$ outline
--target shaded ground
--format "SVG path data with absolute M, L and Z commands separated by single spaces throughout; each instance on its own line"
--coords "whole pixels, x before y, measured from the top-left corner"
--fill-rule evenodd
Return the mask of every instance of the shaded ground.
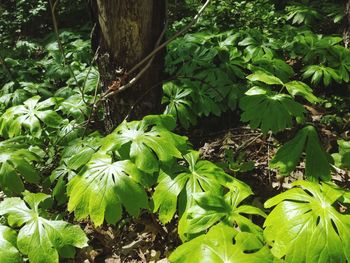
M 200 150 L 202 158 L 213 161 L 222 167 L 231 175 L 249 184 L 255 194 L 250 201 L 256 206 L 263 207 L 263 203 L 269 198 L 291 187 L 291 183 L 303 177 L 305 167 L 303 161 L 289 177 L 281 177 L 273 170 L 269 168 L 269 162 L 275 154 L 280 142 L 284 142 L 294 136 L 296 130 L 289 130 L 281 134 L 276 138 L 270 134 L 264 135 L 259 130 L 252 130 L 248 127 L 233 123 L 230 116 L 217 119 L 209 119 L 204 121 L 203 126 L 194 128 L 188 135 L 195 148 Z M 96 229 L 89 223 L 85 223 L 85 231 L 90 239 L 90 247 L 80 251 L 74 262 L 107 262 L 111 263 L 124 262 L 157 262 L 162 263 L 167 262 L 166 257 L 181 243 L 177 235 L 177 218 L 163 227 L 155 216 L 144 212 L 139 219 L 133 219 L 125 215 L 123 221 L 119 223 L 117 227 L 110 227 L 106 226 Z M 321 113 L 315 110 L 312 114 L 313 122 L 320 132 L 321 140 L 326 149 L 330 151 L 335 147 L 337 138 L 349 136 L 346 129 L 335 129 L 319 122 Z M 333 178 L 336 183 L 346 188 L 350 187 L 349 175 L 340 170 L 333 170 Z M 237 126 L 232 129 L 228 126 Z M 262 222 L 255 222 L 261 225 Z M 204 130 L 204 126 L 209 127 Z

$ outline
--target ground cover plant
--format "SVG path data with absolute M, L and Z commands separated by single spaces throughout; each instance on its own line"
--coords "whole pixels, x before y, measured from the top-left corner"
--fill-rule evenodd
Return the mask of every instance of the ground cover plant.
M 161 84 L 149 87 L 145 94 L 136 94 L 137 99 L 134 105 L 118 104 L 120 108 L 127 106 L 128 115 L 110 130 L 105 124 L 111 114 L 106 106 L 109 100 L 126 89 L 131 94 L 138 75 L 129 80 L 121 67 L 113 70 L 119 77 L 109 85 L 104 84 L 105 73 L 101 63 L 101 46 L 95 46 L 97 24 L 89 20 L 89 5 L 82 1 L 27 1 L 16 0 L 0 4 L 0 65 L 0 263 L 27 262 L 266 262 L 348 262 L 350 258 L 350 132 L 350 53 L 344 31 L 349 27 L 344 1 L 214 0 L 210 1 L 180 0 L 168 1 L 164 35 L 168 40 L 162 52 L 159 41 L 154 50 L 165 53 Z M 137 104 L 148 100 L 148 93 L 160 85 L 162 89 L 159 111 L 132 118 Z M 146 64 L 145 69 L 155 60 L 153 56 Z

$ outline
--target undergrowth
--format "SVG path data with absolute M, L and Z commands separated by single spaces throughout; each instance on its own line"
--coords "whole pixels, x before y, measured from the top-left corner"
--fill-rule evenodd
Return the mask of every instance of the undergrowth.
M 88 27 L 61 30 L 59 37 L 64 47 L 64 54 L 44 21 L 41 29 L 47 35 L 36 38 L 19 33 L 32 21 L 42 18 L 48 7 L 41 1 L 32 7 L 23 1 L 16 1 L 17 7 L 21 7 L 7 32 L 4 20 L 13 15 L 2 9 L 3 18 L 0 22 L 1 35 L 6 38 L 1 53 L 0 90 L 0 186 L 4 197 L 0 204 L 0 262 L 56 262 L 75 257 L 75 249 L 87 246 L 88 238 L 79 225 L 88 222 L 96 226 L 116 226 L 126 217 L 137 217 L 142 213 L 151 213 L 166 228 L 169 223 L 177 224 L 177 233 L 183 243 L 168 258 L 173 262 L 228 262 L 346 262 L 350 257 L 350 217 L 348 211 L 350 196 L 348 185 L 350 164 L 349 117 L 347 91 L 350 80 L 350 53 L 339 34 L 330 34 L 329 30 L 338 28 L 344 18 L 342 4 L 328 1 L 309 1 L 289 2 L 278 10 L 272 1 L 215 1 L 191 33 L 175 40 L 167 48 L 165 71 L 170 80 L 163 84 L 165 113 L 122 123 L 110 134 L 86 126 L 91 115 L 91 106 L 100 95 L 99 73 L 93 62 Z M 181 131 L 193 129 L 204 117 L 221 116 L 229 111 L 239 114 L 241 123 L 261 132 L 263 136 L 280 138 L 277 152 L 269 161 L 269 169 L 283 179 L 298 169 L 303 171 L 303 178 L 290 184 L 289 188 L 257 205 L 253 200 L 254 193 L 248 183 L 236 178 L 236 172 L 247 173 L 255 168 L 254 161 L 236 163 L 229 151 L 224 165 L 201 159 L 198 149 L 194 149 L 188 137 L 180 135 Z M 174 1 L 171 9 L 173 22 L 170 31 L 174 31 L 186 22 Z M 333 125 L 337 143 L 325 149 L 323 129 Z M 198 6 L 197 1 L 188 1 L 185 9 L 190 15 Z M 16 28 L 21 38 L 15 39 L 8 33 Z M 63 11 L 69 12 L 68 5 L 63 4 Z M 316 114 L 325 109 L 329 114 Z M 339 184 L 338 176 L 346 178 Z M 323 33 L 321 25 L 328 25 Z M 103 118 L 103 110 L 97 116 Z

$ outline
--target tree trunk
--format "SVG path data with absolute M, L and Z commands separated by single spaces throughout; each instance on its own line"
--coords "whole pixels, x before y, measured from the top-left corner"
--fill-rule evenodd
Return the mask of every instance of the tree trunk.
M 346 6 L 346 22 L 344 31 L 343 36 L 344 34 L 344 40 L 345 46 L 349 48 L 350 46 L 350 0 L 348 0 Z
M 95 0 L 93 8 L 96 19 L 96 31 L 93 42 L 93 46 L 99 46 L 98 58 L 97 61 L 101 77 L 101 82 L 104 90 L 107 90 L 118 77 L 119 69 L 129 70 L 153 50 L 157 41 L 163 30 L 166 10 L 164 0 Z M 161 84 L 163 68 L 163 54 L 158 54 L 149 70 L 143 76 L 133 87 L 110 98 L 105 104 L 105 114 L 104 125 L 107 132 L 111 131 L 129 114 L 132 107 L 132 118 L 140 118 L 148 114 L 159 112 L 161 95 Z M 131 79 L 135 74 L 127 77 Z

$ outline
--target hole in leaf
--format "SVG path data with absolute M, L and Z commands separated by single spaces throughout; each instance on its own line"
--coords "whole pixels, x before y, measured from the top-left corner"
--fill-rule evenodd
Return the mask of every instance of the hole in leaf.
M 244 249 L 243 253 L 248 254 L 252 254 L 257 252 L 261 249 L 255 248 L 257 249 L 245 250 Z
M 318 216 L 316 222 L 316 226 L 318 226 L 320 222 L 320 216 Z
M 309 190 L 305 189 L 303 189 L 308 195 L 313 196 L 314 196 Z
M 235 238 L 232 238 L 232 244 L 235 245 L 236 243 L 236 242 Z
M 337 227 L 334 221 L 333 220 L 332 218 L 331 221 L 331 222 L 334 229 L 338 236 L 339 236 L 339 232 Z
M 297 200 L 289 199 L 285 199 L 286 202 L 301 203 L 305 203 L 305 204 L 310 202 L 306 201 Z
M 303 213 L 305 214 L 309 213 L 313 210 L 311 209 L 310 209 L 305 212 Z

